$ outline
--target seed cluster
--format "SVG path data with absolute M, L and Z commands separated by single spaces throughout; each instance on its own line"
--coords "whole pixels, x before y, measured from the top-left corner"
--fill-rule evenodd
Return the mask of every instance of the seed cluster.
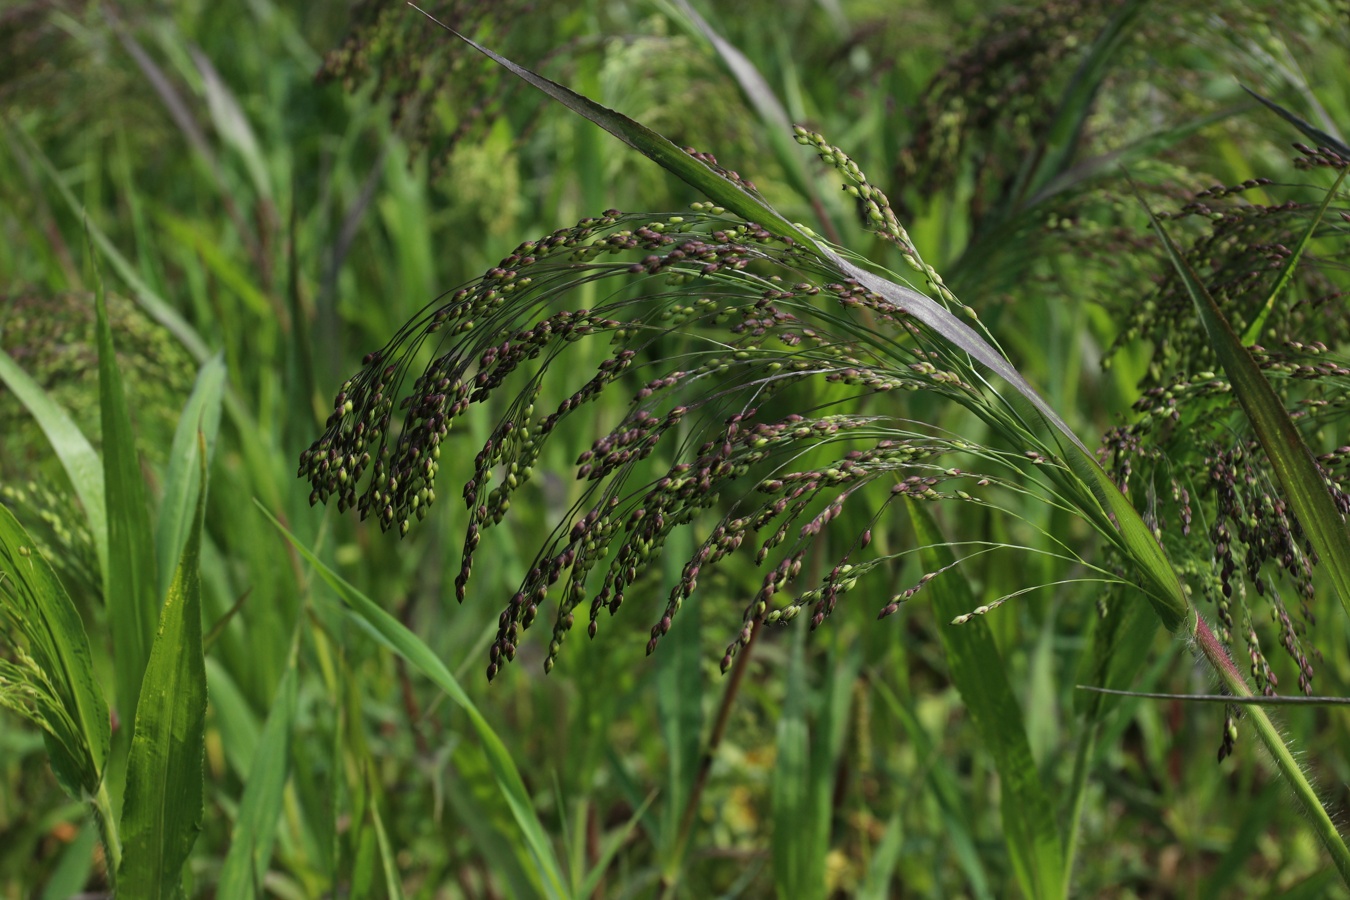
M 1234 402 L 1230 382 L 1212 372 L 1200 372 L 1145 391 L 1135 404 L 1136 422 L 1109 432 L 1102 448 L 1109 470 L 1122 490 L 1143 489 L 1150 498 L 1148 522 L 1205 595 L 1215 603 L 1220 637 L 1228 644 L 1238 634 L 1246 645 L 1257 687 L 1272 694 L 1280 684 L 1266 657 L 1248 605 L 1249 591 L 1266 602 L 1279 643 L 1296 665 L 1300 690 L 1311 693 L 1316 651 L 1306 647 L 1307 629 L 1313 625 L 1314 573 L 1318 560 L 1294 512 L 1279 494 L 1260 443 L 1248 436 L 1235 439 L 1231 431 Z M 1308 434 L 1315 434 L 1323 420 L 1346 409 L 1350 366 L 1321 342 L 1289 341 L 1277 352 L 1253 345 L 1252 356 L 1283 396 L 1292 416 Z M 1317 457 L 1328 488 L 1341 515 L 1350 518 L 1350 447 L 1340 447 Z M 1298 600 L 1297 615 L 1290 615 L 1281 584 Z M 1176 515 L 1181 528 L 1170 530 L 1165 517 Z M 1191 533 L 1196 519 L 1207 524 L 1201 534 Z M 1202 567 L 1184 560 L 1205 561 Z
M 757 621 L 788 622 L 810 605 L 812 626 L 821 624 L 842 597 L 883 560 L 840 561 L 817 588 L 799 593 L 778 610 L 768 603 L 800 575 L 805 551 L 864 489 L 880 480 L 891 487 L 881 506 L 900 496 L 937 500 L 939 482 L 965 474 L 936 467 L 936 457 L 963 449 L 898 427 L 890 418 L 857 414 L 768 415 L 771 400 L 792 387 L 816 381 L 859 409 L 868 396 L 899 390 L 931 390 L 969 403 L 978 393 L 964 373 L 897 308 L 786 240 L 701 203 L 692 216 L 639 217 L 610 212 L 519 247 L 506 259 L 405 326 L 386 347 L 367 356 L 360 371 L 342 385 L 323 434 L 301 455 L 299 474 L 311 482 L 313 504 L 331 500 L 404 535 L 432 507 L 441 451 L 455 420 L 499 394 L 511 400 L 479 450 L 461 494 L 469 513 L 455 595 L 465 599 L 483 531 L 505 520 L 517 492 L 531 480 L 543 444 L 573 415 L 607 390 L 629 392 L 629 412 L 576 459 L 577 492 L 572 511 L 540 553 L 501 615 L 488 666 L 489 678 L 514 657 L 520 638 L 555 588 L 557 608 L 545 668 L 551 669 L 581 605 L 588 602 L 588 634 L 595 636 L 603 610 L 614 614 L 675 530 L 712 517 L 712 529 L 687 562 L 651 632 L 648 650 L 654 650 L 704 573 L 744 545 L 768 571 L 723 662 L 728 664 Z M 572 343 L 607 338 L 615 349 L 549 412 Z M 632 284 L 595 309 L 550 308 L 576 287 L 605 278 Z M 793 466 L 804 450 L 840 445 L 840 457 L 824 467 Z M 415 378 L 407 371 L 425 345 L 438 353 Z M 695 348 L 670 361 L 661 349 L 677 337 Z M 882 609 L 886 616 L 927 582 L 926 578 Z M 870 529 L 851 541 L 856 552 L 870 544 Z
M 1333 345 L 1350 338 L 1350 320 L 1342 313 L 1346 294 L 1329 273 L 1347 260 L 1346 242 L 1330 240 L 1340 235 L 1342 211 L 1332 207 L 1302 257 L 1293 282 L 1268 309 L 1268 298 L 1321 201 L 1264 204 L 1247 201 L 1244 195 L 1270 187 L 1269 179 L 1252 179 L 1233 186 L 1217 185 L 1197 193 L 1176 212 L 1159 217 L 1204 228 L 1183 253 L 1189 266 L 1198 274 L 1236 331 L 1240 333 L 1260 316 L 1263 322 L 1261 339 L 1276 346 L 1313 336 Z M 1157 384 L 1170 373 L 1215 367 L 1217 363 L 1182 278 L 1168 265 L 1153 295 L 1125 307 L 1126 323 L 1115 343 L 1117 348 L 1140 338 L 1153 342 L 1155 348 L 1149 371 L 1151 384 Z

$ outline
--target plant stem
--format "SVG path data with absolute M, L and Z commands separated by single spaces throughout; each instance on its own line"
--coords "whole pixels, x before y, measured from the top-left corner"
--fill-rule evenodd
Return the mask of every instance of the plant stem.
M 724 736 L 736 695 L 743 679 L 752 650 L 762 625 L 762 620 L 755 619 L 749 639 L 736 656 L 730 675 L 706 749 L 703 755 L 681 818 L 671 865 L 677 867 L 682 864 L 691 835 L 702 792 L 705 787 L 716 752 Z M 677 882 L 675 870 L 662 873 L 659 896 L 663 899 L 673 897 Z
M 1277 768 L 1288 780 L 1317 834 L 1331 855 L 1334 863 L 1344 882 L 1350 886 L 1350 852 L 1301 767 L 1294 758 L 1275 725 L 1261 705 L 1248 705 L 1245 711 L 1252 721 L 1260 738 L 1270 753 Z M 1201 652 L 1217 673 L 1225 687 L 1238 697 L 1252 697 L 1254 693 L 1223 647 L 1202 617 L 1196 616 L 1195 639 Z

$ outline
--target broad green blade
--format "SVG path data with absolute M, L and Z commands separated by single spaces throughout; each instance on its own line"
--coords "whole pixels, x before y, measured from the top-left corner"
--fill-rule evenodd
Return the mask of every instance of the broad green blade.
M 108 521 L 108 564 L 104 579 L 107 616 L 113 642 L 116 706 L 122 720 L 128 719 L 137 706 L 137 697 L 149 655 L 159 609 L 153 536 L 143 477 L 108 319 L 101 279 L 96 274 L 96 322 L 99 368 L 99 388 L 103 443 L 103 461 Z
M 297 707 L 297 670 L 293 662 L 278 685 L 268 718 L 250 765 L 248 777 L 217 888 L 217 896 L 250 900 L 256 896 L 255 887 L 261 885 L 269 865 L 282 807 L 284 789 L 289 776 L 291 740 Z
M 48 563 L 38 554 L 33 542 L 9 510 L 0 504 L 0 620 L 28 640 L 27 653 L 43 675 L 54 696 L 40 699 L 36 712 L 44 720 L 43 735 L 54 773 L 65 790 L 77 799 L 97 793 L 109 752 L 110 726 L 107 703 L 95 679 L 89 642 L 81 617 Z
M 501 740 L 452 674 L 430 648 L 377 604 L 331 570 L 266 510 L 259 506 L 261 511 L 344 602 L 358 622 L 379 642 L 408 661 L 444 691 L 448 697 L 465 711 L 481 741 L 499 788 L 510 809 L 534 860 L 546 897 L 562 897 L 567 895 L 562 869 L 514 761 Z
M 202 466 L 197 463 L 196 443 L 198 430 L 204 435 L 206 450 L 205 470 L 209 472 L 218 433 L 226 372 L 223 357 L 218 353 L 201 366 L 192 392 L 179 419 L 171 448 L 156 532 L 156 554 L 159 564 L 159 596 L 163 596 L 172 578 L 172 561 L 179 558 L 185 541 L 201 483 Z
M 1347 171 L 1343 169 L 1336 181 L 1326 195 L 1319 209 L 1310 222 L 1302 237 L 1289 254 L 1276 280 L 1257 314 L 1244 332 L 1240 340 L 1242 346 L 1247 347 L 1257 343 L 1266 322 L 1279 296 L 1291 280 L 1307 248 L 1346 176 Z
M 1350 532 L 1335 505 L 1314 458 L 1279 399 L 1205 287 L 1150 209 L 1148 213 L 1173 265 L 1186 286 L 1213 347 L 1262 446 L 1279 483 L 1331 579 L 1344 610 L 1350 615 Z
M 939 628 L 951 675 L 980 734 L 982 744 L 992 757 L 999 775 L 1004 835 L 1021 890 L 1026 897 L 1064 897 L 1063 849 L 1053 807 L 1030 751 L 1020 709 L 992 634 L 982 616 L 973 616 L 960 625 L 944 624 L 971 612 L 977 605 L 965 578 L 952 568 L 957 561 L 936 523 L 924 504 L 907 499 L 907 506 L 920 546 L 919 557 L 926 573 L 943 572 L 929 586 Z
M 916 290 L 873 274 L 842 258 L 797 226 L 791 223 L 762 200 L 679 149 L 672 142 L 643 125 L 516 64 L 456 32 L 428 15 L 432 21 L 541 91 L 619 138 L 722 206 L 749 220 L 792 239 L 871 291 L 877 293 L 994 372 L 1031 402 L 1043 419 L 1063 436 L 1069 458 L 1108 512 L 1112 514 L 1131 553 L 1150 583 L 1149 596 L 1168 630 L 1175 630 L 1186 617 L 1187 605 L 1180 583 L 1161 549 L 1137 514 L 1098 465 L 1093 455 L 1056 412 L 1003 355 L 951 311 Z
M 83 508 L 94 543 L 101 573 L 106 582 L 108 567 L 108 530 L 102 461 L 86 437 L 64 409 L 49 397 L 42 387 L 20 368 L 8 354 L 0 349 L 0 380 L 30 412 L 42 430 L 65 471 Z
M 200 831 L 203 817 L 206 681 L 202 642 L 199 555 L 205 496 L 199 491 L 193 525 L 163 608 L 137 703 L 121 823 L 123 855 L 118 875 L 119 896 L 164 900 L 176 897 L 181 889 L 183 868 Z
M 1129 502 L 1091 454 L 1077 451 L 1077 446 L 1064 447 L 1067 461 L 1076 476 L 1092 488 L 1094 494 L 1111 517 L 1120 536 L 1120 546 L 1144 579 L 1142 588 L 1163 626 L 1171 633 L 1184 625 L 1187 634 L 1192 633 L 1195 611 L 1191 608 L 1178 573 L 1167 558 L 1164 550 L 1136 509 Z

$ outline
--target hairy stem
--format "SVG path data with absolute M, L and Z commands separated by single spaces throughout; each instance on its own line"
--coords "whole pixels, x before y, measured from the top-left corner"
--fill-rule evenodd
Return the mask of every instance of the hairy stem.
M 1253 723 L 1260 738 L 1270 753 L 1276 767 L 1287 779 L 1315 831 L 1329 852 L 1344 882 L 1350 886 L 1350 850 L 1319 799 L 1313 786 L 1287 746 L 1275 725 L 1261 705 L 1249 705 L 1245 711 Z M 1197 616 L 1194 635 L 1200 651 L 1218 675 L 1225 687 L 1238 697 L 1252 697 L 1254 692 L 1202 616 Z

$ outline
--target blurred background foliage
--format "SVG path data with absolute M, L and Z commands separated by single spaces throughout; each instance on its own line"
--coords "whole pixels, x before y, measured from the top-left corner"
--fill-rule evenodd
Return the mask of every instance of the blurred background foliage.
M 1009 896 L 1016 884 L 1000 837 L 997 780 L 948 676 L 933 614 L 920 602 L 877 624 L 874 603 L 849 603 L 805 641 L 800 628 L 765 631 L 737 683 L 716 666 L 760 573 L 731 567 L 708 581 L 659 652 L 645 658 L 646 622 L 667 590 L 654 579 L 650 615 L 624 614 L 593 641 L 573 640 L 547 678 L 539 635 L 490 687 L 481 676 L 500 605 L 514 591 L 570 490 L 571 461 L 625 413 L 618 396 L 596 404 L 595 431 L 558 448 L 505 527 L 488 533 L 466 603 L 452 601 L 465 512 L 445 502 L 406 541 L 309 503 L 294 462 L 319 429 L 340 381 L 426 303 L 491 266 L 517 244 L 606 209 L 676 211 L 701 198 L 579 118 L 533 93 L 401 4 L 152 3 L 39 0 L 0 7 L 0 346 L 60 401 L 97 443 L 90 249 L 112 291 L 112 322 L 152 495 L 195 367 L 220 351 L 230 373 L 201 561 L 208 647 L 207 818 L 190 863 L 190 894 L 213 897 L 254 746 L 301 633 L 290 776 L 274 855 L 258 886 L 264 896 L 490 897 L 532 893 L 529 863 L 462 715 L 355 624 L 259 514 L 255 498 L 344 576 L 417 632 L 462 680 L 516 761 L 560 858 L 581 872 L 613 837 L 619 849 L 595 896 L 763 896 L 792 883 L 772 862 L 794 790 L 824 797 L 822 839 L 800 843 L 820 874 L 803 896 Z M 804 123 L 848 151 L 891 197 L 916 244 L 1089 446 L 1136 420 L 1140 391 L 1214 367 L 1181 338 L 1196 327 L 1120 174 L 1124 164 L 1157 209 L 1177 213 L 1212 186 L 1257 182 L 1233 202 L 1318 204 L 1331 179 L 1294 165 L 1297 134 L 1241 91 L 1246 83 L 1332 134 L 1350 128 L 1350 6 L 1343 2 L 1028 3 L 751 0 L 696 5 L 705 22 L 753 63 L 790 121 Z M 1131 699 L 1120 704 L 1093 758 L 1073 894 L 1087 896 L 1333 895 L 1324 856 L 1249 741 L 1219 764 L 1220 708 Z M 892 268 L 899 260 L 861 227 L 832 175 L 791 144 L 680 2 L 444 2 L 427 10 L 488 46 L 737 169 L 788 216 Z M 0 730 L 0 897 L 59 897 L 104 884 L 86 810 L 60 793 L 37 735 L 8 716 Z M 987 618 L 1020 699 L 1032 753 L 1048 785 L 1067 782 L 1077 733 L 1073 689 L 1098 596 L 1068 584 L 1019 596 Z M 42 542 L 108 662 L 97 564 L 63 473 L 17 400 L 0 391 L 0 496 Z M 1344 224 L 1316 246 L 1294 311 L 1272 317 L 1264 344 L 1318 340 L 1346 352 Z M 1281 712 L 1334 811 L 1350 801 L 1350 719 L 1337 708 Z M 1089 536 L 1052 510 L 1028 508 L 1021 523 L 943 510 L 948 537 L 1047 542 L 1042 529 L 1090 557 Z M 1345 695 L 1350 672 L 1346 623 L 1325 593 L 1308 609 L 1319 693 Z M 1064 576 L 1041 555 L 1015 565 L 966 567 L 981 602 Z M 1155 635 L 1140 690 L 1204 691 L 1183 647 Z M 497 410 L 483 409 L 442 464 L 443 494 L 458 490 Z M 1204 240 L 1214 210 L 1191 207 L 1173 226 L 1214 272 L 1235 253 Z M 972 422 L 913 395 L 904 414 L 961 432 Z M 1235 319 L 1273 271 L 1255 261 L 1231 291 Z M 780 764 L 795 727 L 810 735 L 809 765 Z M 902 518 L 879 526 L 881 547 L 914 540 Z M 1258 605 L 1254 628 L 1277 647 L 1284 628 Z M 1328 417 L 1322 450 L 1347 444 L 1343 415 Z M 1300 663 L 1272 652 L 1268 667 L 1292 687 Z M 914 584 L 921 571 L 909 567 L 877 591 Z M 1262 246 L 1307 225 L 1294 214 Z M 718 735 L 704 786 L 698 771 L 711 735 Z

